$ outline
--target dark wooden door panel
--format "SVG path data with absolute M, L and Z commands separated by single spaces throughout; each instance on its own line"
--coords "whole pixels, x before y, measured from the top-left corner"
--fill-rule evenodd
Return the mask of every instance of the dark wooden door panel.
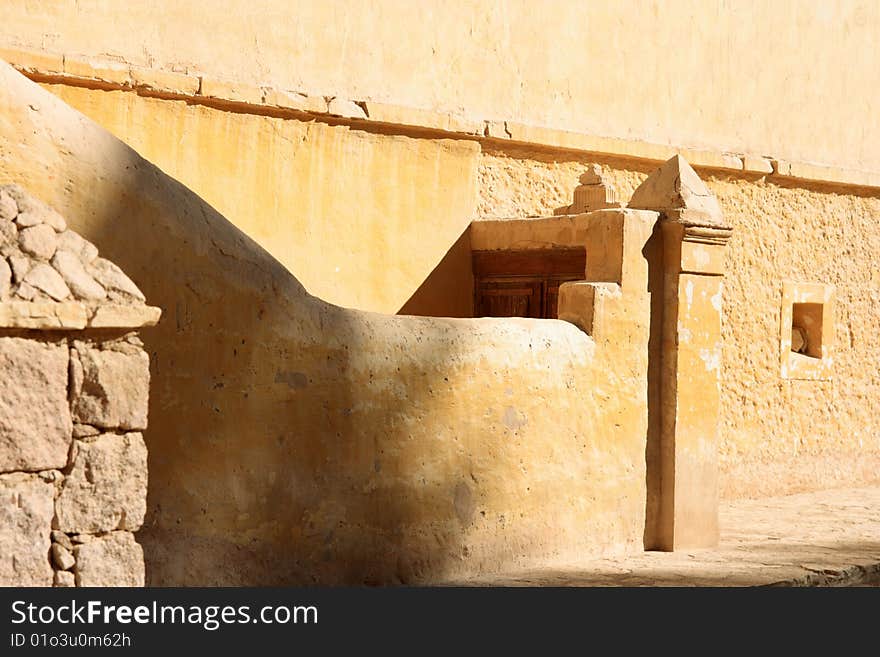
M 585 266 L 585 252 L 583 248 L 523 251 L 473 251 L 473 268 L 475 280 L 475 303 L 475 316 L 549 318 L 556 319 L 558 315 L 558 289 L 563 282 L 583 279 Z
M 544 309 L 542 317 L 552 319 L 558 318 L 558 284 L 554 286 L 554 285 L 547 283 L 544 296 Z
M 559 277 L 573 276 L 582 279 L 585 271 L 585 248 L 562 248 L 560 249 L 549 249 L 518 251 L 473 251 L 472 256 L 472 264 L 474 276 L 480 278 L 499 276 L 504 277 L 512 276 Z
M 542 282 L 538 280 L 486 280 L 478 282 L 476 305 L 478 316 L 501 317 L 533 317 L 538 318 L 542 316 Z

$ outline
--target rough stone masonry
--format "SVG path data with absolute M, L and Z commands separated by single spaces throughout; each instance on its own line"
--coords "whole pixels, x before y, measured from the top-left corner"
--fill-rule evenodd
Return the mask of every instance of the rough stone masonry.
M 64 218 L 16 185 L 0 186 L 0 586 L 142 586 L 144 582 L 143 553 L 133 534 L 142 524 L 146 506 L 147 478 L 147 450 L 141 433 L 147 426 L 149 359 L 134 329 L 157 323 L 161 310 L 146 305 L 143 293 L 114 263 L 99 257 L 97 248 L 67 227 Z

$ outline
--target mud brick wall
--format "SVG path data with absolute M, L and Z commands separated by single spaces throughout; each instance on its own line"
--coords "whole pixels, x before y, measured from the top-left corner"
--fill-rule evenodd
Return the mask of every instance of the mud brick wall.
M 109 335 L 103 332 L 59 336 L 39 331 L 8 333 L 0 337 L 0 378 L 5 382 L 0 400 L 0 586 L 142 586 L 144 581 L 143 552 L 132 534 L 142 525 L 146 504 L 147 478 L 147 452 L 141 432 L 146 428 L 150 362 L 140 340 L 134 333 Z

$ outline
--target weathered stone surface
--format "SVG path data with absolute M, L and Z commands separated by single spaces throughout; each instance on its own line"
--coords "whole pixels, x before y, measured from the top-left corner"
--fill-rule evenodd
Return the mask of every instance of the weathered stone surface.
M 0 586 L 51 586 L 53 575 L 48 557 L 50 545 L 50 534 L 53 511 L 54 485 L 44 482 L 34 475 L 15 474 L 0 475 Z
M 83 328 L 86 324 L 97 327 L 130 327 L 156 324 L 161 313 L 158 309 L 144 306 L 145 298 L 138 288 L 115 264 L 100 258 L 96 247 L 73 231 L 67 229 L 66 221 L 60 214 L 16 185 L 0 186 L 5 198 L 6 213 L 14 217 L 15 221 L 0 218 L 0 256 L 6 260 L 0 268 L 0 302 L 9 299 L 38 303 L 45 302 L 81 301 L 87 304 L 72 313 L 76 316 L 75 326 L 61 318 L 59 312 L 11 312 L 8 308 L 0 314 L 11 319 L 4 326 L 22 328 Z M 4 269 L 11 268 L 11 280 L 7 283 Z M 84 323 L 79 317 L 86 312 L 86 305 L 89 309 Z
M 6 300 L 9 296 L 12 280 L 12 271 L 5 259 L 0 259 L 0 300 Z
M 113 350 L 99 350 L 79 342 L 74 344 L 82 369 L 82 383 L 73 387 L 73 414 L 77 422 L 103 428 L 118 428 L 130 430 L 141 430 L 147 427 L 147 418 L 149 383 L 149 359 L 145 352 L 136 349 L 131 353 L 123 353 Z
M 89 314 L 88 310 L 83 303 L 75 301 L 54 302 L 45 295 L 26 283 L 22 283 L 16 290 L 17 297 L 29 290 L 32 299 L 36 294 L 46 298 L 39 301 L 27 301 L 20 298 L 4 302 L 0 301 L 0 326 L 8 328 L 53 329 L 81 329 L 87 326 Z
M 69 371 L 69 375 L 70 395 L 71 399 L 75 399 L 81 393 L 83 381 L 83 370 L 77 349 L 72 346 L 70 350 Z M 74 422 L 74 436 L 78 437 L 76 430 L 76 426 L 82 426 L 82 423 Z M 85 434 L 88 435 L 96 435 L 100 433 L 99 430 L 94 434 Z
M 51 259 L 55 252 L 57 247 L 57 239 L 55 230 L 52 227 L 45 224 L 42 224 L 22 229 L 19 233 L 19 245 L 22 251 L 35 257 L 45 260 Z
M 66 222 L 57 211 L 30 195 L 20 185 L 6 186 L 6 192 L 16 203 L 19 213 L 15 220 L 22 227 L 36 226 L 44 223 L 59 232 L 66 230 Z
M 334 98 L 329 101 L 327 112 L 330 114 L 350 118 L 354 118 L 363 119 L 367 118 L 365 111 L 360 105 L 353 101 L 340 98 Z
M 65 533 L 56 529 L 51 532 L 51 540 L 56 543 L 69 550 L 73 550 L 73 544 L 69 536 Z
M 94 533 L 121 529 L 135 531 L 142 525 L 146 504 L 147 468 L 147 452 L 142 436 L 138 433 L 129 433 L 122 436 L 105 434 L 86 442 L 77 440 L 74 450 L 73 468 L 65 478 L 56 505 L 56 524 L 60 530 L 70 533 Z
M 0 190 L 0 220 L 11 221 L 15 219 L 18 212 L 18 208 L 14 199 L 4 190 Z
M 76 585 L 74 573 L 66 571 L 56 571 L 54 575 L 54 587 L 75 587 Z
M 73 428 L 73 434 L 74 438 L 81 438 L 98 435 L 102 432 L 97 428 L 90 425 L 78 423 L 74 423 Z M 82 370 L 78 360 L 71 358 L 71 370 L 72 376 L 76 376 L 74 368 L 77 368 L 80 379 L 80 387 L 81 383 Z M 75 361 L 77 365 L 73 365 Z
M 142 327 L 155 325 L 161 317 L 161 309 L 156 307 L 144 305 L 130 305 L 114 303 L 107 303 L 97 307 L 89 321 L 89 325 L 96 328 L 109 327 Z
M 75 547 L 74 554 L 76 559 L 75 574 L 77 586 L 86 587 L 115 586 L 135 586 L 139 587 L 144 585 L 144 569 L 143 552 L 131 533 L 119 531 L 98 537 Z
M 47 208 L 47 211 L 43 218 L 44 223 L 51 226 L 58 234 L 67 230 L 67 225 L 65 220 L 58 212 L 51 208 Z
M 98 282 L 107 290 L 116 291 L 141 301 L 145 301 L 144 295 L 125 273 L 120 268 L 110 261 L 103 258 L 97 258 L 92 262 L 87 270 L 93 277 Z
M 569 213 L 576 214 L 590 212 L 596 210 L 617 207 L 621 206 L 615 189 L 602 181 L 598 174 L 594 176 L 600 181 L 596 183 L 584 183 L 575 188 L 573 195 L 573 202 L 568 209 Z M 582 182 L 593 178 L 593 174 L 585 174 L 580 177 Z
M 52 560 L 58 570 L 70 570 L 75 564 L 75 560 L 71 551 L 65 547 L 57 543 L 52 543 L 51 552 Z
M 8 255 L 17 250 L 18 236 L 18 230 L 15 224 L 11 221 L 0 219 L 0 254 L 4 255 Z
M 679 155 L 671 158 L 655 171 L 634 191 L 627 207 L 659 211 L 688 210 L 701 217 L 701 223 L 709 225 L 722 225 L 723 220 L 720 206 L 716 198 L 686 160 Z
M 26 301 L 31 301 L 38 295 L 38 291 L 33 286 L 25 282 L 21 282 L 15 292 L 16 296 Z
M 16 221 L 17 225 L 22 229 L 38 225 L 44 223 L 39 212 L 30 210 L 30 211 L 23 212 L 17 216 Z
M 312 95 L 310 96 L 299 92 L 273 89 L 267 89 L 264 100 L 265 104 L 309 112 L 324 113 L 328 111 L 328 102 L 324 96 Z
M 51 469 L 38 472 L 37 474 L 42 480 L 48 483 L 59 482 L 63 479 L 64 475 L 59 470 L 55 469 Z
M 53 329 L 82 329 L 87 327 L 104 328 L 110 327 L 125 328 L 136 328 L 155 325 L 161 316 L 161 309 L 141 304 L 128 304 L 111 303 L 90 308 L 84 301 L 78 301 L 71 297 L 63 301 L 54 301 L 47 294 L 24 282 L 17 287 L 13 285 L 14 295 L 7 300 L 0 299 L 0 326 L 8 328 Z
M 24 188 L 17 184 L 4 185 L 0 188 L 15 200 L 20 213 L 28 212 L 32 211 L 41 212 L 44 207 L 43 203 L 26 192 Z
M 64 342 L 45 343 L 16 337 L 0 337 L 0 379 L 2 386 L 0 397 L 0 472 L 19 470 L 33 471 L 66 467 L 72 428 L 67 395 L 68 348 Z
M 16 283 L 20 283 L 31 268 L 31 262 L 29 258 L 21 255 L 11 255 L 8 260 L 13 276 L 13 281 Z
M 23 282 L 28 284 L 39 290 L 43 291 L 56 301 L 62 301 L 70 296 L 70 290 L 60 274 L 50 266 L 44 263 L 37 263 L 25 276 Z
M 0 186 L 0 190 L 4 191 L 15 200 L 19 212 L 26 212 L 31 209 L 40 207 L 32 196 L 23 190 L 25 189 L 20 185 L 13 183 L 14 184 Z
M 106 296 L 106 291 L 86 271 L 79 257 L 70 251 L 60 250 L 55 253 L 51 263 L 53 268 L 58 272 L 72 292 L 78 298 L 93 301 L 103 300 Z
M 85 239 L 77 233 L 68 229 L 58 235 L 57 249 L 60 250 L 68 251 L 80 258 L 83 263 L 87 264 L 93 262 L 98 256 L 98 249 L 90 242 Z

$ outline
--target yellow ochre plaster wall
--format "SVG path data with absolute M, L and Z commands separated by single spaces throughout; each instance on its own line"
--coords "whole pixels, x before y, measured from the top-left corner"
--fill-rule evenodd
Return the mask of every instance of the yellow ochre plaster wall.
M 150 515 L 144 534 L 154 583 L 237 583 L 302 581 L 316 562 L 321 581 L 413 581 L 524 564 L 532 557 L 568 559 L 571 548 L 591 553 L 638 548 L 645 502 L 644 443 L 634 439 L 635 422 L 608 435 L 607 415 L 641 411 L 640 382 L 610 379 L 589 338 L 564 323 L 411 319 L 350 311 L 323 302 L 383 313 L 456 308 L 465 315 L 471 291 L 468 226 L 474 218 L 547 216 L 568 203 L 587 162 L 596 162 L 625 201 L 666 152 L 636 143 L 698 149 L 703 177 L 734 230 L 726 251 L 722 335 L 720 494 L 730 499 L 880 480 L 880 276 L 875 259 L 880 250 L 880 126 L 870 113 L 879 103 L 878 6 L 869 2 L 563 3 L 536 14 L 532 3 L 277 3 L 266 9 L 239 2 L 164 3 L 52 2 L 9 1 L 0 31 L 0 50 L 31 62 L 22 70 L 161 168 L 167 178 L 99 129 L 3 66 L 0 176 L 21 177 L 125 268 L 166 315 L 148 345 L 154 351 Z M 780 372 L 784 282 L 834 286 L 834 346 L 830 380 L 788 379 Z M 557 493 L 581 499 L 550 528 L 533 520 Z
M 721 391 L 720 493 L 725 498 L 755 497 L 880 481 L 880 342 L 876 338 L 880 324 L 880 269 L 876 263 L 880 247 L 880 191 L 813 185 L 784 185 L 772 182 L 771 177 L 703 174 L 703 179 L 719 200 L 725 221 L 734 228 L 725 256 L 726 268 L 722 294 L 723 340 Z M 549 214 L 553 209 L 571 202 L 571 192 L 588 163 L 600 162 L 606 180 L 627 200 L 655 166 L 593 156 L 539 155 L 512 157 L 498 151 L 484 154 L 480 164 L 478 210 L 481 215 L 519 217 Z M 834 286 L 834 360 L 830 380 L 799 380 L 783 377 L 780 364 L 780 331 L 784 286 L 787 281 Z
M 221 209 L 244 231 L 255 238 L 306 284 L 309 291 L 332 302 L 395 313 L 420 286 L 465 231 L 469 218 L 547 216 L 569 203 L 578 178 L 589 162 L 598 162 L 624 201 L 655 167 L 654 163 L 544 149 L 503 148 L 485 143 L 480 151 L 471 140 L 410 139 L 319 123 L 266 117 L 139 96 L 131 92 L 89 90 L 65 85 L 50 85 L 49 89 L 119 134 Z M 880 283 L 872 254 L 879 252 L 880 196 L 875 190 L 791 182 L 772 175 L 711 173 L 702 173 L 734 231 L 727 253 L 727 275 L 724 288 L 724 350 L 722 377 L 722 441 L 719 449 L 721 494 L 725 497 L 749 497 L 878 480 L 880 460 L 878 368 L 865 365 L 880 362 L 880 353 L 869 337 L 876 328 Z M 456 211 L 426 209 L 397 222 L 384 211 L 382 191 L 392 184 L 381 172 L 376 180 L 377 195 L 367 186 L 361 194 L 361 214 L 376 218 L 356 231 L 347 222 L 348 214 L 303 211 L 314 206 L 298 201 L 334 195 L 316 178 L 291 182 L 299 196 L 267 183 L 279 180 L 270 173 L 252 178 L 246 169 L 241 174 L 251 188 L 217 184 L 215 178 L 229 180 L 229 169 L 240 170 L 235 161 L 205 158 L 167 146 L 166 133 L 185 135 L 186 129 L 166 130 L 178 122 L 213 135 L 216 125 L 231 125 L 242 134 L 292 134 L 311 131 L 346 145 L 351 139 L 393 159 L 400 150 L 447 154 L 436 161 L 459 163 L 444 172 L 450 203 L 431 191 L 437 168 L 398 171 L 413 207 L 428 208 L 430 199 Z M 836 354 L 833 381 L 784 380 L 780 374 L 779 332 L 783 280 L 836 285 Z M 440 278 L 454 283 L 454 289 L 443 289 L 436 303 L 424 306 L 430 314 L 456 308 L 471 298 L 470 279 L 440 271 Z M 362 266 L 337 272 L 319 254 L 338 253 L 340 237 L 350 240 Z M 339 148 L 337 177 L 359 169 L 363 151 Z M 320 161 L 322 151 L 309 144 L 294 157 L 307 163 Z M 275 196 L 287 204 L 289 214 L 271 216 Z M 460 275 L 469 264 L 465 254 L 451 268 Z M 312 232 L 284 228 L 308 223 Z M 166 120 L 152 122 L 147 108 Z M 265 214 L 246 211 L 253 205 L 264 208 Z M 388 240 L 399 246 L 389 251 L 382 246 Z M 357 175 L 346 178 L 358 186 L 362 179 Z M 421 239 L 436 230 L 437 239 Z
M 669 145 L 735 152 L 880 172 L 880 128 L 873 111 L 880 102 L 880 42 L 875 37 L 880 21 L 880 4 L 866 0 L 844 0 L 840 2 L 684 0 L 574 2 L 567 0 L 543 0 L 538 11 L 532 0 L 416 2 L 381 0 L 373 2 L 245 2 L 241 0 L 125 2 L 106 0 L 5 1 L 0 46 L 75 58 L 96 58 L 114 63 L 202 77 L 204 86 L 261 87 L 374 104 L 374 115 L 394 116 L 393 106 L 501 123 L 494 130 L 502 137 L 520 124 Z
M 339 305 L 396 314 L 467 227 L 473 216 L 479 145 L 471 141 L 414 139 L 400 136 L 384 136 L 338 126 L 225 111 L 208 107 L 146 97 L 123 91 L 99 91 L 64 85 L 48 85 L 54 93 L 121 138 L 149 160 L 192 189 L 231 220 L 296 275 L 310 293 Z
M 648 307 L 643 246 L 657 217 L 653 212 L 617 211 L 635 240 L 625 252 L 632 285 L 603 284 L 608 320 L 596 341 L 570 323 L 553 320 L 416 318 L 354 311 L 311 297 L 286 269 L 197 195 L 155 167 L 109 133 L 6 65 L 0 67 L 0 182 L 14 179 L 63 212 L 71 225 L 127 271 L 164 315 L 156 328 L 142 334 L 151 357 L 148 512 L 139 540 L 144 546 L 148 584 L 386 583 L 435 581 L 641 549 L 644 525 Z

